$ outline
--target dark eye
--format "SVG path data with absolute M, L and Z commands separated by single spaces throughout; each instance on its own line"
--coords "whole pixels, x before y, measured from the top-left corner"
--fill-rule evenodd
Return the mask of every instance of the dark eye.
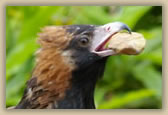
M 79 40 L 81 45 L 87 45 L 89 43 L 89 39 L 86 37 L 81 37 L 83 38 L 79 38 L 81 39 Z

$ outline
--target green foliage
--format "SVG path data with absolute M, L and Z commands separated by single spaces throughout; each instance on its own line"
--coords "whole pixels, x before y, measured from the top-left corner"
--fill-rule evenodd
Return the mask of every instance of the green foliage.
M 34 53 L 39 47 L 36 42 L 37 33 L 41 31 L 39 29 L 47 25 L 58 25 L 81 24 L 94 24 L 98 25 L 108 23 L 114 21 L 120 21 L 125 23 L 130 26 L 133 31 L 139 32 L 143 34 L 147 40 L 147 44 L 145 49 L 143 53 L 137 56 L 113 56 L 108 59 L 106 66 L 105 72 L 103 78 L 98 82 L 95 93 L 95 100 L 97 108 L 101 109 L 126 108 L 161 108 L 162 106 L 162 36 L 162 7 L 142 6 L 72 6 L 7 6 L 6 9 L 6 106 L 16 105 L 19 101 L 23 93 L 25 86 L 26 82 L 31 76 L 31 72 L 34 66 Z
M 145 90 L 141 89 L 143 90 L 132 91 L 125 94 L 121 96 L 113 97 L 113 99 L 110 99 L 110 100 L 103 103 L 104 104 L 99 105 L 99 109 L 115 108 L 120 108 L 120 107 L 128 104 L 137 100 L 141 100 L 147 97 L 153 96 L 154 94 L 154 92 L 150 90 Z

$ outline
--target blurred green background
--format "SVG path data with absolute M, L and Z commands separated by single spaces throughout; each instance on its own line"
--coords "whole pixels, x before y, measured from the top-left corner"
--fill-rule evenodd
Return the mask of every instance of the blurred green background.
M 37 34 L 41 28 L 47 25 L 58 25 L 81 24 L 94 24 L 99 25 L 104 24 L 115 21 L 120 21 L 126 23 L 132 30 L 143 34 L 147 40 L 147 45 L 144 51 L 141 55 L 135 56 L 113 56 L 108 59 L 105 70 L 104 77 L 98 82 L 95 93 L 95 102 L 98 109 L 102 109 L 131 108 L 162 108 L 162 7 L 158 6 L 7 6 L 6 9 L 6 107 L 16 105 L 19 101 L 23 93 L 25 86 L 26 82 L 31 76 L 31 72 L 35 66 L 34 59 L 35 57 L 34 52 L 40 47 L 36 42 Z

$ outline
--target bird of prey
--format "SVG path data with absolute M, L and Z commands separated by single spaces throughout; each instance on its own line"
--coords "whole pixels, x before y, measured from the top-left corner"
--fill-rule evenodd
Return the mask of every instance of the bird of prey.
M 119 22 L 114 22 L 103 25 L 76 25 L 54 26 L 50 26 L 44 27 L 37 40 L 41 47 L 36 53 L 36 65 L 30 79 L 27 83 L 23 96 L 18 105 L 13 108 L 18 109 L 95 109 L 94 98 L 94 91 L 97 80 L 103 75 L 104 70 L 106 61 L 108 57 L 116 54 L 115 50 L 109 49 L 104 47 L 110 38 L 117 33 L 124 30 L 131 34 L 131 30 L 126 24 Z

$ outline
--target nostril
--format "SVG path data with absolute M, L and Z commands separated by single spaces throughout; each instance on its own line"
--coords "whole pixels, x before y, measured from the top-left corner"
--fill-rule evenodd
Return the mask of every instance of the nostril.
M 107 29 L 109 32 L 110 28 L 110 27 L 108 27 Z

